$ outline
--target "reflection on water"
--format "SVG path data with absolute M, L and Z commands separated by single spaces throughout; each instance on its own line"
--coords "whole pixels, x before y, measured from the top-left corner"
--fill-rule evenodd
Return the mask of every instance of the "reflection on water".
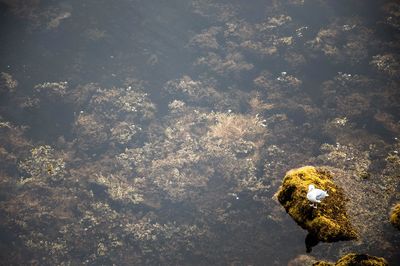
M 307 265 L 318 260 L 336 261 L 341 255 L 352 252 L 384 257 L 393 265 L 399 264 L 399 231 L 389 223 L 390 210 L 399 200 L 400 129 L 399 120 L 399 47 L 400 5 L 395 1 L 325 1 L 321 0 L 249 1 L 190 0 L 158 1 L 123 0 L 119 1 L 19 1 L 0 0 L 0 25 L 2 32 L 0 72 L 0 153 L 1 159 L 0 184 L 0 240 L 2 265 L 69 265 L 143 265 Z M 274 197 L 287 170 L 305 165 L 328 167 L 346 194 L 347 213 L 360 236 L 358 240 L 332 243 L 320 243 L 307 255 L 305 241 L 307 233 L 296 224 Z

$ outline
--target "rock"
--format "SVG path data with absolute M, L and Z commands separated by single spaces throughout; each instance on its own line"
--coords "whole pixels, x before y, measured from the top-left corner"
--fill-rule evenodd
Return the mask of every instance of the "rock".
M 391 224 L 395 227 L 400 230 L 400 203 L 397 203 L 394 207 L 391 213 L 390 220 Z
M 321 168 L 316 168 L 312 166 L 306 166 L 300 168 L 291 170 L 287 172 L 282 185 L 277 193 L 277 198 L 291 217 L 303 228 L 309 231 L 308 241 L 313 242 L 312 246 L 320 241 L 327 242 L 333 242 L 343 240 L 349 240 L 357 238 L 357 234 L 350 222 L 347 215 L 345 205 L 345 197 L 342 189 L 333 183 L 331 173 Z M 309 184 L 313 184 L 318 188 L 327 191 L 329 195 L 323 202 L 319 204 L 317 209 L 312 207 L 306 197 Z
M 328 263 L 330 262 L 321 261 L 314 263 L 313 266 L 334 266 L 350 266 L 354 265 L 361 266 L 386 266 L 389 264 L 388 263 L 384 258 L 371 256 L 370 255 L 362 254 L 349 253 L 341 258 L 335 263 Z

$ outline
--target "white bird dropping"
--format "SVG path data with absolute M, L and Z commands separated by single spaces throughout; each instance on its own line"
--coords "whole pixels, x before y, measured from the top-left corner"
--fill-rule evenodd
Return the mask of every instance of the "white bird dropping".
M 325 191 L 320 189 L 316 189 L 314 185 L 312 184 L 310 184 L 308 188 L 307 199 L 313 203 L 309 205 L 315 208 L 317 208 L 317 203 L 320 203 L 325 197 L 329 196 L 327 192 Z

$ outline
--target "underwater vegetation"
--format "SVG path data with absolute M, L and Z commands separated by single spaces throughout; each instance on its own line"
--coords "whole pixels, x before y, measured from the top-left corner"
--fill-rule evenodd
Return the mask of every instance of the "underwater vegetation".
M 57 158 L 54 150 L 48 145 L 32 148 L 30 157 L 23 161 L 21 161 L 18 165 L 19 170 L 27 175 L 27 179 L 33 178 L 34 179 L 36 178 L 55 181 L 63 178 L 65 174 L 64 170 L 65 168 L 65 163 L 63 158 Z M 22 182 L 24 182 L 25 178 Z
M 0 265 L 393 265 L 400 264 L 399 250 L 400 126 L 399 56 L 400 6 L 396 1 L 351 0 L 347 1 L 307 0 L 253 1 L 201 0 L 145 1 L 69 0 L 65 1 L 21 0 L 0 0 L 0 15 L 6 40 L 1 42 L 0 89 Z M 310 184 L 329 193 L 315 209 L 306 197 Z
M 133 170 L 137 176 L 143 177 L 145 182 L 149 182 L 155 187 L 167 194 L 170 200 L 181 202 L 199 198 L 198 193 L 207 193 L 206 188 L 211 180 L 219 180 L 224 182 L 228 193 L 239 193 L 245 191 L 260 191 L 264 189 L 263 183 L 256 175 L 256 166 L 259 162 L 259 155 L 263 142 L 263 136 L 267 136 L 267 131 L 260 118 L 231 113 L 230 114 L 201 112 L 182 106 L 176 109 L 177 101 L 171 108 L 171 116 L 166 118 L 166 124 L 157 141 L 146 144 L 143 148 L 137 148 L 127 149 L 117 156 L 119 164 Z
M 18 85 L 18 82 L 14 79 L 13 78 L 11 74 L 5 72 L 1 72 L 0 75 L 0 86 L 1 90 L 0 92 L 1 94 L 5 94 L 11 92 L 13 92 Z

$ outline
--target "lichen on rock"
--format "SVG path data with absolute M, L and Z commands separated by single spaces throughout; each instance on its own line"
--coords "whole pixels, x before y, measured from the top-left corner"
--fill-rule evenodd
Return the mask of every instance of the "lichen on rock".
M 351 224 L 347 215 L 345 205 L 345 197 L 342 189 L 333 183 L 331 174 L 327 171 L 321 168 L 316 168 L 312 166 L 306 166 L 300 168 L 291 170 L 287 172 L 282 185 L 277 193 L 277 197 L 279 201 L 283 206 L 291 217 L 303 228 L 309 231 L 310 235 L 319 241 L 330 242 L 355 239 L 357 234 Z M 308 186 L 313 183 L 316 187 L 327 191 L 329 195 L 316 209 L 310 206 L 310 202 L 306 198 Z

